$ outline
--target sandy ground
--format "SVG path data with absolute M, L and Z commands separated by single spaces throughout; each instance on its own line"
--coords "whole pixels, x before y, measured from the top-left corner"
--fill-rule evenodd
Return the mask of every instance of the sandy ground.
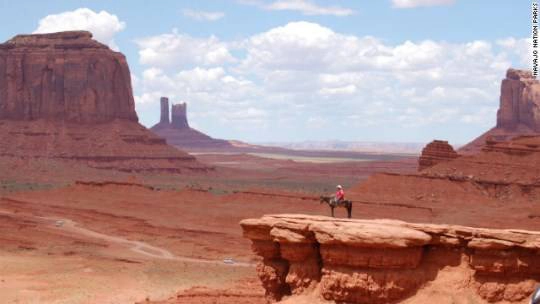
M 238 223 L 243 218 L 260 216 L 267 213 L 309 211 L 314 214 L 327 212 L 326 208 L 309 199 L 282 198 L 278 203 L 272 196 L 250 195 L 241 193 L 218 195 L 207 192 L 189 190 L 179 191 L 158 191 L 136 186 L 85 186 L 79 185 L 59 189 L 11 194 L 0 200 L 0 239 L 2 243 L 0 269 L 0 292 L 7 303 L 129 303 L 146 299 L 165 299 L 180 290 L 198 286 L 223 289 L 230 285 L 234 287 L 242 280 L 254 281 L 257 297 L 262 297 L 263 291 L 258 284 L 253 265 L 256 261 L 251 252 L 249 242 L 242 238 Z

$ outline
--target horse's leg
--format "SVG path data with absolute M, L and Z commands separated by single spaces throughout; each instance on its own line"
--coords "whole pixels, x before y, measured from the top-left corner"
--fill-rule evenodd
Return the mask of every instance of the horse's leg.
M 350 218 L 352 217 L 352 203 L 351 203 L 347 206 L 348 218 Z
M 331 206 L 331 216 L 334 217 L 334 208 L 335 207 Z

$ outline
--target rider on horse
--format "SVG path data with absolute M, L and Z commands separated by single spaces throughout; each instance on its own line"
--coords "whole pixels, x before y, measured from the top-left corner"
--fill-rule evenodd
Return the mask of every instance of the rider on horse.
M 336 187 L 337 189 L 334 200 L 335 200 L 335 204 L 337 205 L 337 204 L 345 199 L 345 194 L 342 186 L 341 185 L 337 185 Z

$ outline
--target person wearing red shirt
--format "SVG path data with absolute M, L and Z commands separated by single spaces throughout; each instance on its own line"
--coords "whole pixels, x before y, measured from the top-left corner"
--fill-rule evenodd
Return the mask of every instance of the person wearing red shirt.
M 342 186 L 340 185 L 336 186 L 337 190 L 335 195 L 335 199 L 336 203 L 340 203 L 339 202 L 344 200 L 345 198 L 345 194 Z

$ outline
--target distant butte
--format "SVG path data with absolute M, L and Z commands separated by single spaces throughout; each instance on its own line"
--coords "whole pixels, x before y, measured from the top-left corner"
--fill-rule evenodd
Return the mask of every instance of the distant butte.
M 130 171 L 170 171 L 174 172 L 207 170 L 207 167 L 197 162 L 193 156 L 167 145 L 164 140 L 156 136 L 140 124 L 134 106 L 129 67 L 123 54 L 111 50 L 106 46 L 92 39 L 92 33 L 84 31 L 74 31 L 48 34 L 19 35 L 0 45 L 0 141 L 0 157 L 47 158 L 81 161 L 92 167 Z
M 159 136 L 166 139 L 167 143 L 183 149 L 194 150 L 203 149 L 233 149 L 234 147 L 229 141 L 220 139 L 213 138 L 197 130 L 190 127 L 187 118 L 187 103 L 172 104 L 171 119 L 169 121 L 169 99 L 166 97 L 162 97 L 160 101 L 161 114 L 160 122 L 152 127 L 151 128 L 152 131 Z
M 533 78 L 531 71 L 526 71 L 513 69 L 509 69 L 506 74 L 506 78 L 502 80 L 500 100 L 500 106 L 497 115 L 497 125 L 457 151 L 461 154 L 471 154 L 479 152 L 486 142 L 503 142 L 522 135 L 540 135 L 540 81 Z
M 419 161 L 418 168 L 420 171 L 433 166 L 439 163 L 448 161 L 453 159 L 459 157 L 459 156 L 452 146 L 446 141 L 439 140 L 435 140 L 430 143 L 423 148 Z

